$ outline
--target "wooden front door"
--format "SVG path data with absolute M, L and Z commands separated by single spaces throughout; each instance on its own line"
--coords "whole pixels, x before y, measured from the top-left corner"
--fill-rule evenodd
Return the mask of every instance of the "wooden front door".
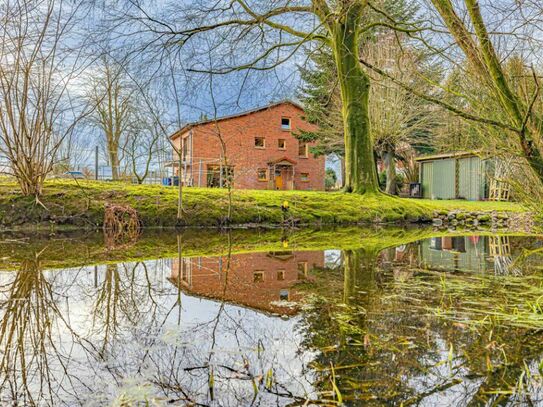
M 275 178 L 274 176 L 275 182 L 275 189 L 279 190 L 282 189 L 283 189 L 283 182 L 282 171 L 279 170 L 275 172 Z

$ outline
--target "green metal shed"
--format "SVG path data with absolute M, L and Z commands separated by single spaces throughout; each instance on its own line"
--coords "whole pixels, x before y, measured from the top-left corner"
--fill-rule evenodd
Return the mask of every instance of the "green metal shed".
M 441 154 L 417 158 L 420 165 L 420 170 L 419 175 L 422 188 L 423 197 L 429 199 L 452 199 L 483 200 L 487 198 L 486 193 L 487 173 L 486 168 L 487 162 L 473 153 L 465 152 L 458 152 L 454 153 Z

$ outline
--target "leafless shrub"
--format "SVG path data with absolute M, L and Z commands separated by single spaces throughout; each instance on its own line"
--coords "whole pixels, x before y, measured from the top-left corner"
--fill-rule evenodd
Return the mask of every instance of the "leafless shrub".
M 73 84 L 82 65 L 82 51 L 68 46 L 64 40 L 74 27 L 82 6 L 82 2 L 70 2 L 62 0 L 11 0 L 3 3 L 0 9 L 0 153 L 8 158 L 12 173 L 17 180 L 24 195 L 41 196 L 43 181 L 60 159 L 57 154 L 63 141 L 70 137 L 81 118 L 89 111 L 70 94 L 69 87 Z

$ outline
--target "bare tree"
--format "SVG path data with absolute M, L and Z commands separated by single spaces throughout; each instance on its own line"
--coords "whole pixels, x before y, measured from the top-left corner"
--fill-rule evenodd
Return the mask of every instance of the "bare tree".
M 140 109 L 145 111 L 148 118 L 148 124 L 152 129 L 151 143 L 162 147 L 167 143 L 173 151 L 172 165 L 174 165 L 173 160 L 177 160 L 177 165 L 179 169 L 178 178 L 179 176 L 177 213 L 176 217 L 178 224 L 182 223 L 184 211 L 183 204 L 183 175 L 183 153 L 181 143 L 177 144 L 170 138 L 172 131 L 172 124 L 167 121 L 164 106 L 159 102 L 160 98 L 160 94 L 154 94 L 154 92 L 159 92 L 159 88 L 151 85 L 149 83 L 139 79 L 134 75 L 125 70 L 125 72 L 131 80 L 133 85 L 137 91 L 137 95 L 141 100 L 141 104 Z M 175 104 L 179 110 L 179 103 L 176 85 L 174 79 L 173 83 Z M 150 164 L 153 155 L 147 155 L 146 169 Z M 173 76 L 173 68 L 170 66 L 170 72 Z M 178 119 L 176 126 L 180 124 Z
M 70 87 L 77 78 L 77 74 L 82 65 L 81 51 L 61 44 L 63 40 L 73 28 L 82 7 L 82 2 L 69 2 L 61 0 L 33 0 L 29 1 L 13 0 L 2 3 L 0 13 L 0 152 L 8 158 L 13 174 L 17 180 L 24 195 L 34 195 L 37 201 L 42 192 L 43 183 L 59 158 L 57 153 L 64 140 L 71 135 L 78 123 L 89 111 L 70 94 Z
M 420 140 L 420 136 L 431 129 L 433 117 L 433 109 L 426 101 L 422 100 L 395 83 L 374 73 L 370 69 L 369 74 L 373 84 L 370 94 L 370 114 L 374 138 L 384 158 L 386 173 L 386 192 L 390 194 L 396 194 L 396 159 L 415 146 Z M 422 90 L 430 86 L 420 77 L 426 74 L 425 67 L 424 54 L 408 46 L 404 38 L 398 35 L 385 35 L 380 37 L 374 45 L 366 48 L 363 57 L 392 74 L 403 82 Z
M 151 166 L 160 152 L 162 133 L 156 118 L 145 110 L 145 106 L 138 107 L 138 112 L 134 114 L 134 122 L 132 122 L 131 130 L 124 148 L 124 155 L 131 169 L 131 173 L 138 184 L 142 184 L 148 176 L 151 170 Z
M 126 146 L 129 142 L 129 133 L 133 130 L 135 109 L 134 96 L 136 89 L 125 73 L 126 69 L 121 63 L 114 60 L 105 54 L 100 60 L 100 64 L 97 75 L 90 80 L 87 98 L 95 108 L 92 120 L 104 135 L 108 160 L 111 167 L 113 180 L 119 180 L 121 173 L 121 163 Z

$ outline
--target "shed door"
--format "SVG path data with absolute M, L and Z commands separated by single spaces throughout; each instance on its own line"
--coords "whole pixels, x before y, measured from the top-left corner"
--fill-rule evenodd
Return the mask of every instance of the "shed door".
M 433 167 L 432 162 L 423 162 L 422 165 L 422 185 L 423 197 L 428 199 L 432 198 L 433 171 Z
M 456 159 L 444 159 L 442 160 L 433 161 L 433 199 L 454 199 L 456 196 Z
M 470 200 L 479 200 L 481 197 L 482 188 L 481 167 L 481 163 L 479 157 L 467 157 L 459 160 L 459 198 Z

